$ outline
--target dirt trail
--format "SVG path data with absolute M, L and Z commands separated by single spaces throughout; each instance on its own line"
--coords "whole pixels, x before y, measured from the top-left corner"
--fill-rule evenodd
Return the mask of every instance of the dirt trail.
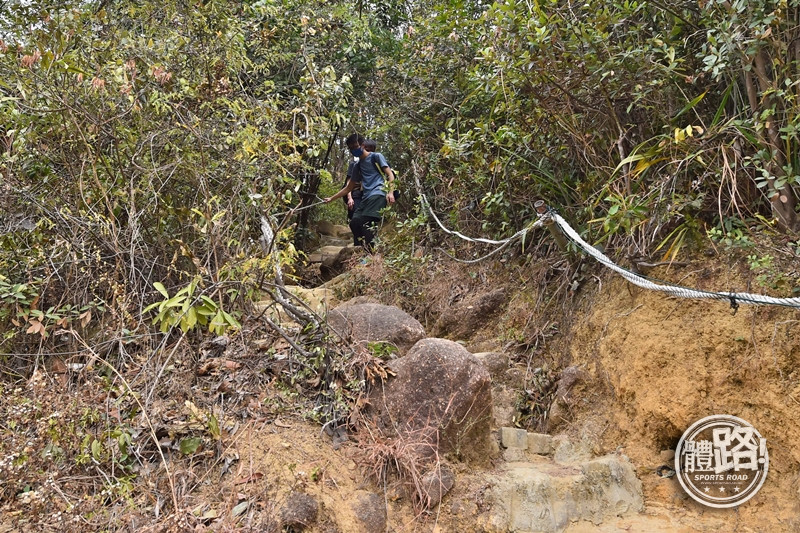
M 800 400 L 800 375 L 796 370 L 800 352 L 798 311 L 771 307 L 742 306 L 735 315 L 727 305 L 715 302 L 680 300 L 638 289 L 618 278 L 608 277 L 597 291 L 585 287 L 584 310 L 575 314 L 568 354 L 553 354 L 586 370 L 590 377 L 575 397 L 571 418 L 562 429 L 568 436 L 589 446 L 596 455 L 618 452 L 629 456 L 644 486 L 645 512 L 593 524 L 585 521 L 568 526 L 568 533 L 626 531 L 800 531 L 797 484 L 800 479 L 800 450 L 794 446 L 800 434 L 794 415 Z M 674 449 L 683 431 L 701 417 L 717 414 L 734 414 L 752 423 L 767 439 L 770 452 L 770 473 L 760 493 L 736 510 L 709 509 L 688 498 L 675 479 L 658 477 L 656 469 L 669 461 L 663 452 Z M 275 501 L 281 501 L 289 488 L 298 484 L 319 499 L 328 517 L 311 531 L 350 531 L 354 524 L 352 514 L 358 496 L 366 491 L 382 492 L 363 481 L 347 445 L 335 452 L 313 427 L 296 422 L 292 430 L 268 427 L 254 433 L 251 447 L 240 451 L 244 463 L 259 464 L 272 484 Z M 456 465 L 457 485 L 435 513 L 416 516 L 410 506 L 390 490 L 386 499 L 388 531 L 502 531 L 491 525 L 491 511 L 483 498 L 503 465 L 499 463 L 493 468 L 476 472 Z M 683 283 L 702 288 L 723 273 L 710 267 L 687 277 Z M 297 465 L 289 475 L 286 465 Z

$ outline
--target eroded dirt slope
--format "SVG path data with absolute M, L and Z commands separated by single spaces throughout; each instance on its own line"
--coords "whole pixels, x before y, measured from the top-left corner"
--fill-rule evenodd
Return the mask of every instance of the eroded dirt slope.
M 585 368 L 591 377 L 588 384 L 575 401 L 576 416 L 571 421 L 571 432 L 584 435 L 602 450 L 622 449 L 633 461 L 644 484 L 646 503 L 651 510 L 667 508 L 669 515 L 690 518 L 701 514 L 719 520 L 724 529 L 749 528 L 756 531 L 800 531 L 797 484 L 800 470 L 800 424 L 796 423 L 800 400 L 800 312 L 791 309 L 742 305 L 735 314 L 728 304 L 709 301 L 681 300 L 633 287 L 619 278 L 605 278 L 602 288 L 593 295 L 575 325 L 574 338 L 569 347 L 572 364 Z M 662 450 L 674 449 L 682 433 L 696 420 L 712 414 L 733 414 L 753 424 L 767 440 L 770 457 L 769 475 L 759 494 L 735 510 L 716 510 L 703 507 L 687 498 L 675 479 L 663 479 L 653 471 L 666 460 Z M 723 268 L 708 267 L 689 273 L 682 283 L 687 286 L 716 289 L 713 285 L 724 275 Z

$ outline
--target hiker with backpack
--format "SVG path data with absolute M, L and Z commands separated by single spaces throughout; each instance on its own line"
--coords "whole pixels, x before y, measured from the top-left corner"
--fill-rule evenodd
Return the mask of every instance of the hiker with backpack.
M 354 210 L 350 223 L 350 227 L 353 234 L 355 243 L 359 244 L 371 253 L 373 249 L 372 244 L 377 230 L 377 226 L 381 219 L 381 212 L 387 205 L 395 203 L 394 186 L 394 173 L 381 153 L 369 151 L 375 144 L 368 144 L 364 137 L 358 134 L 353 134 L 346 138 L 346 144 L 351 154 L 359 159 L 352 170 L 352 175 L 343 188 L 332 196 L 323 200 L 327 203 L 352 193 L 357 186 L 361 186 L 361 200 L 359 204 Z
M 347 209 L 347 219 L 349 225 L 355 212 L 360 204 L 362 196 L 361 184 L 357 184 L 354 189 L 342 198 Z M 345 181 L 343 185 L 345 187 L 347 186 L 354 173 L 359 171 L 359 158 L 353 157 L 348 166 Z M 377 148 L 377 144 L 374 140 L 366 139 L 364 142 L 364 148 L 369 152 L 375 152 Z M 360 245 L 354 233 L 354 246 Z

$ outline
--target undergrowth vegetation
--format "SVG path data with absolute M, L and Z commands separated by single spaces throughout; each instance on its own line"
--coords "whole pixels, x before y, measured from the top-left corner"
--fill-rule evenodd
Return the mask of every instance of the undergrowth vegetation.
M 541 425 L 559 361 L 543 361 L 539 350 L 567 326 L 560 317 L 592 270 L 583 262 L 566 260 L 544 233 L 483 263 L 486 245 L 459 242 L 439 231 L 417 199 L 423 192 L 446 226 L 477 237 L 506 238 L 535 220 L 534 201 L 541 198 L 567 218 L 582 235 L 622 262 L 638 259 L 676 261 L 702 250 L 717 254 L 751 280 L 749 290 L 797 296 L 800 85 L 797 1 L 715 2 L 669 6 L 628 0 L 599 3 L 394 1 L 366 3 L 286 0 L 184 2 L 5 1 L 0 12 L 0 387 L 4 420 L 0 427 L 0 501 L 27 501 L 52 529 L 71 519 L 83 530 L 135 528 L 153 518 L 178 528 L 203 521 L 187 511 L 194 466 L 211 470 L 225 464 L 232 400 L 241 418 L 287 410 L 324 424 L 347 419 L 370 379 L 385 374 L 386 348 L 351 351 L 284 289 L 284 280 L 305 284 L 301 262 L 309 247 L 312 222 L 342 207 L 315 205 L 340 187 L 348 159 L 341 140 L 355 130 L 375 139 L 399 178 L 400 197 L 370 268 L 356 271 L 339 297 L 378 292 L 431 327 L 445 309 L 495 279 L 531 292 L 530 300 L 512 300 L 501 317 L 498 337 L 524 361 L 533 383 L 520 401 L 526 427 Z M 382 442 L 371 468 L 379 481 L 389 467 L 403 471 L 402 442 Z M 122 518 L 122 509 L 146 508 L 148 518 Z M 223 336 L 231 345 L 201 348 L 214 336 Z M 449 256 L 472 262 L 454 270 Z M 296 325 L 282 326 L 279 311 L 287 313 Z M 72 396 L 47 394 L 60 387 Z M 244 353 L 263 350 L 252 362 Z

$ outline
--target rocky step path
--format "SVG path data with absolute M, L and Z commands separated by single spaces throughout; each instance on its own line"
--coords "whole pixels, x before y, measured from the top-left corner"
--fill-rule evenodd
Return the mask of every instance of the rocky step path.
M 617 453 L 594 457 L 589 446 L 572 442 L 568 437 L 529 432 L 509 426 L 515 396 L 513 388 L 502 376 L 511 371 L 505 354 L 492 352 L 473 354 L 452 341 L 428 336 L 421 324 L 396 307 L 374 303 L 336 301 L 327 282 L 316 288 L 288 287 L 354 343 L 387 341 L 398 349 L 389 365 L 397 376 L 386 382 L 380 397 L 371 398 L 373 406 L 384 405 L 392 413 L 373 413 L 401 425 L 423 418 L 440 420 L 444 445 L 450 440 L 456 449 L 469 432 L 468 447 L 476 447 L 474 457 L 463 459 L 482 467 L 464 474 L 463 483 L 469 484 L 468 478 L 478 475 L 489 482 L 485 498 L 490 510 L 477 519 L 484 531 L 538 532 L 665 531 L 689 531 L 666 509 L 645 508 L 642 486 L 634 467 L 626 456 Z M 349 228 L 323 225 L 319 249 L 309 255 L 309 262 L 319 264 L 323 279 L 329 280 L 348 269 L 352 256 L 361 251 L 348 241 Z M 437 504 L 459 480 L 455 479 L 442 486 L 435 499 Z M 476 415 L 475 405 L 489 406 Z M 491 455 L 491 464 L 480 461 Z M 460 514 L 452 505 L 451 513 Z
M 625 456 L 614 454 L 593 458 L 588 450 L 575 445 L 568 438 L 528 432 L 523 429 L 504 427 L 499 430 L 504 462 L 495 478 L 493 492 L 494 503 L 491 521 L 493 526 L 510 531 L 527 532 L 561 532 L 572 524 L 584 521 L 597 525 L 614 518 L 642 511 L 644 507 L 641 483 L 637 477 L 633 466 Z

